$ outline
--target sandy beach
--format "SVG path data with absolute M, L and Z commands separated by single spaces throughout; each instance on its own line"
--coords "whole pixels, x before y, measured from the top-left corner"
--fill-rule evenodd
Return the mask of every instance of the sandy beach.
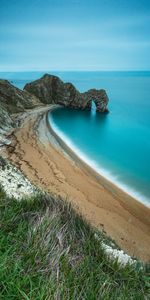
M 22 124 L 11 136 L 12 144 L 6 147 L 5 152 L 7 156 L 29 179 L 33 184 L 39 186 L 45 190 L 60 196 L 64 199 L 71 202 L 75 209 L 80 213 L 94 226 L 105 232 L 126 252 L 130 255 L 138 258 L 144 261 L 150 261 L 150 209 L 134 199 L 103 177 L 98 174 L 76 156 L 76 155 L 55 133 L 47 121 L 47 112 L 56 106 L 50 105 L 43 108 L 37 108 L 31 111 L 21 115 L 20 119 Z

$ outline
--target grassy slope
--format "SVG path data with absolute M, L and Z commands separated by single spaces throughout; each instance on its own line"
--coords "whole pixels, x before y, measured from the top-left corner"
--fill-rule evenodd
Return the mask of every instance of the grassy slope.
M 149 299 L 148 294 L 149 291 L 147 270 L 142 270 L 138 267 L 128 266 L 122 269 L 116 261 L 112 262 L 108 260 L 98 241 L 94 237 L 95 231 L 65 203 L 60 200 L 55 200 L 49 196 L 39 195 L 34 198 L 26 199 L 19 202 L 14 199 L 8 199 L 2 189 L 0 189 L 0 300 L 21 300 L 25 299 L 36 300 L 61 299 L 68 300 L 73 299 L 77 300 L 84 299 L 92 300 L 97 299 L 114 300 L 137 299 Z M 104 238 L 101 234 L 100 238 Z

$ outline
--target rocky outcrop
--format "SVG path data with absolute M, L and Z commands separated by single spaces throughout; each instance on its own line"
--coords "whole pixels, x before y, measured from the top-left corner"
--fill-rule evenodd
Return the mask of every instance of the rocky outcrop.
M 31 94 L 31 96 L 27 91 L 23 91 L 12 85 L 9 81 L 5 80 L 0 80 L 0 104 L 2 104 L 5 109 L 10 113 L 15 113 L 20 112 L 25 110 L 23 109 L 27 109 L 35 107 L 35 106 L 40 104 L 40 102 L 38 98 Z
M 59 77 L 47 74 L 45 74 L 41 79 L 37 80 L 25 85 L 24 90 L 25 90 L 39 98 L 41 102 L 48 104 L 53 103 L 78 109 L 91 109 L 92 100 L 95 102 L 97 111 L 100 112 L 108 112 L 107 106 L 108 102 L 108 97 L 105 90 L 101 89 L 100 90 L 92 89 L 84 93 L 80 93 L 74 86 L 73 84 L 69 83 L 64 83 Z
M 14 120 L 13 119 L 12 114 L 24 111 L 27 107 L 29 109 L 41 104 L 40 100 L 33 95 L 30 95 L 27 91 L 23 91 L 19 89 L 12 85 L 9 81 L 5 80 L 0 80 L 0 145 L 6 144 L 10 144 L 9 136 L 13 130 L 16 125 Z
M 0 146 L 4 144 L 10 144 L 10 140 L 9 140 L 8 136 L 12 131 L 15 126 L 15 125 L 10 115 L 7 111 L 0 102 Z

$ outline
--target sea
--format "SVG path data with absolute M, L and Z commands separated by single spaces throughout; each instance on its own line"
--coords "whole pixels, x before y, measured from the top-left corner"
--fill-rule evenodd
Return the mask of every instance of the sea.
M 99 173 L 138 200 L 150 207 L 150 71 L 133 71 L 87 72 L 66 72 L 52 71 L 46 72 L 0 72 L 0 78 L 6 79 L 12 82 L 16 86 L 22 89 L 26 83 L 39 78 L 45 73 L 56 75 L 66 82 L 70 82 L 74 84 L 77 89 L 82 92 L 92 88 L 101 89 L 106 89 L 109 99 L 108 109 L 110 113 L 106 114 L 96 113 L 95 105 L 93 101 L 91 111 L 83 111 L 66 108 L 58 108 L 49 114 L 49 121 L 56 132 L 77 155 Z

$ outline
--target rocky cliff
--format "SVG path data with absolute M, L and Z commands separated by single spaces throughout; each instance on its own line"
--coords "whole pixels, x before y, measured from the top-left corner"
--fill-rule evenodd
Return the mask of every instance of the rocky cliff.
M 69 83 L 64 83 L 59 77 L 47 74 L 45 74 L 41 79 L 37 80 L 25 85 L 24 90 L 25 90 L 39 98 L 41 102 L 48 104 L 53 103 L 75 108 L 80 109 L 91 109 L 92 100 L 95 102 L 96 106 L 98 112 L 108 112 L 107 106 L 108 102 L 108 97 L 105 90 L 101 89 L 100 90 L 92 89 L 84 93 L 80 93 L 74 86 L 73 84 Z
M 0 104 L 0 146 L 4 144 L 8 144 L 10 143 L 8 137 L 7 139 L 8 134 L 10 134 L 13 129 L 15 126 L 15 125 L 10 115 L 1 103 Z
M 5 80 L 0 80 L 0 102 L 3 106 L 9 113 L 15 113 L 20 112 L 25 110 L 23 109 L 27 109 L 35 107 L 36 105 L 40 105 L 40 100 L 33 95 L 28 93 L 27 91 L 23 91 L 12 85 L 9 81 Z
M 27 91 L 23 91 L 19 89 L 12 85 L 9 81 L 5 80 L 0 80 L 0 145 L 9 143 L 9 139 L 8 136 L 12 131 L 16 124 L 15 123 L 13 119 L 12 114 L 24 111 L 27 108 L 32 108 L 36 106 L 41 104 L 40 100 L 33 95 L 30 95 Z

